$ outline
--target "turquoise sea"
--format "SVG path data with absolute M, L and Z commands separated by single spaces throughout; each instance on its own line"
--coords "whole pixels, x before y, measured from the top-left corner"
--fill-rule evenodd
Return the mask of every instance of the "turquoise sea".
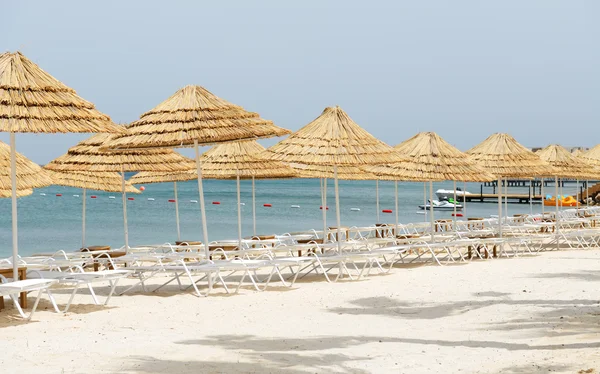
M 81 247 L 81 221 L 82 193 L 80 189 L 57 186 L 35 190 L 33 195 L 18 199 L 19 250 L 22 255 L 60 250 L 75 250 Z M 322 222 L 319 180 L 315 179 L 256 180 L 257 234 L 271 234 L 322 228 Z M 141 194 L 131 195 L 135 200 L 127 201 L 130 245 L 153 244 L 173 242 L 177 239 L 175 220 L 175 204 L 167 201 L 173 198 L 173 183 L 145 185 L 146 190 Z M 109 245 L 116 249 L 124 244 L 121 194 L 87 191 L 87 245 Z M 208 226 L 210 240 L 237 238 L 236 188 L 235 181 L 205 180 L 204 184 Z M 342 224 L 346 226 L 374 224 L 377 220 L 374 181 L 340 181 L 341 216 Z M 198 200 L 197 181 L 178 183 L 182 240 L 202 240 L 199 204 L 189 201 Z M 399 182 L 399 218 L 401 223 L 416 222 L 426 220 L 426 215 L 416 213 L 418 205 L 423 203 L 423 183 Z M 11 214 L 10 199 L 0 199 L 0 258 L 11 256 Z M 243 228 L 244 236 L 252 235 L 251 181 L 241 181 L 241 192 Z M 380 182 L 380 209 L 394 209 L 394 182 Z M 467 216 L 487 216 L 498 213 L 496 203 L 469 203 L 467 207 Z M 333 183 L 330 179 L 328 183 L 328 225 L 335 226 L 335 205 Z M 528 213 L 530 209 L 529 204 L 509 204 L 509 214 Z M 380 213 L 381 222 L 394 223 L 395 215 Z M 466 189 L 474 193 L 480 191 L 480 183 L 469 183 Z M 452 189 L 452 183 L 434 183 L 434 191 L 439 188 Z M 436 217 L 450 217 L 451 212 L 436 212 Z M 565 188 L 564 193 L 575 191 L 574 185 Z M 541 211 L 541 204 L 534 204 L 533 208 L 535 212 Z M 510 191 L 527 193 L 527 188 L 519 189 L 515 188 Z M 271 208 L 262 207 L 264 203 L 272 204 Z M 213 205 L 212 201 L 219 201 L 221 205 Z M 301 208 L 290 208 L 298 204 Z M 350 209 L 359 208 L 359 212 Z M 491 192 L 490 188 L 483 191 Z

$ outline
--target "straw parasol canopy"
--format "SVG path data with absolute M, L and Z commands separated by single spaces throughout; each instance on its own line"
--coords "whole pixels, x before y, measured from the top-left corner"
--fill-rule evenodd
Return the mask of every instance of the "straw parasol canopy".
M 50 175 L 38 165 L 34 163 L 21 154 L 17 152 L 16 158 L 17 192 L 21 190 L 29 190 L 33 188 L 40 188 L 53 184 L 53 181 Z M 0 142 L 0 190 L 8 191 L 10 193 L 12 187 L 10 171 L 10 148 L 7 144 Z
M 172 172 L 189 170 L 195 168 L 194 160 L 189 159 L 170 149 L 160 149 L 126 150 L 115 152 L 100 149 L 112 136 L 107 134 L 97 134 L 69 148 L 68 152 L 49 163 L 46 168 L 53 171 L 76 172 L 82 171 L 87 172 L 154 171 Z
M 93 104 L 79 97 L 76 92 L 46 72 L 19 52 L 12 53 L 8 52 L 0 54 L 0 131 L 7 132 L 50 133 L 57 133 L 122 132 L 121 128 L 113 124 L 108 116 L 96 110 Z
M 595 167 L 588 163 L 583 159 L 575 156 L 562 146 L 558 145 L 550 145 L 535 153 L 540 157 L 540 158 L 558 170 L 560 177 L 576 179 L 591 179 L 598 178 L 600 172 Z
M 270 159 L 306 165 L 315 165 L 336 166 L 377 164 L 406 161 L 393 148 L 374 137 L 352 120 L 340 106 L 325 108 L 321 115 L 310 123 L 280 142 L 269 148 L 267 152 Z
M 554 169 L 533 152 L 520 144 L 510 135 L 502 133 L 497 133 L 490 136 L 481 143 L 466 152 L 470 157 L 474 161 L 488 172 L 498 177 L 526 178 L 540 176 L 554 176 L 558 171 Z
M 411 161 L 407 162 L 363 167 L 364 169 L 377 175 L 396 177 L 401 180 L 426 181 L 443 181 L 447 180 L 471 182 L 476 181 L 492 181 L 495 177 L 487 172 L 473 161 L 464 153 L 448 143 L 434 132 L 421 132 L 396 147 L 399 152 Z
M 122 182 L 121 177 L 118 173 L 112 172 L 101 172 L 97 173 L 85 172 L 58 172 L 47 170 L 47 172 L 51 175 L 54 182 L 53 184 L 78 188 L 101 191 L 112 192 L 122 192 Z M 125 191 L 129 193 L 142 193 L 138 189 L 133 186 L 130 182 L 126 182 L 125 187 Z
M 22 197 L 31 195 L 33 192 L 33 190 L 31 189 L 20 189 L 22 190 L 17 190 L 17 197 Z M 10 190 L 0 190 L 0 198 L 10 198 L 11 196 L 12 191 Z
M 598 144 L 587 151 L 583 152 L 579 157 L 589 164 L 596 166 L 600 166 L 600 144 Z
M 290 131 L 274 125 L 272 121 L 263 119 L 256 113 L 246 111 L 241 107 L 216 96 L 201 86 L 188 85 L 151 110 L 141 115 L 140 119 L 127 126 L 128 132 L 115 137 L 108 147 L 119 149 L 169 147 L 184 147 L 193 146 L 196 140 L 199 145 L 207 145 L 231 141 L 288 135 Z

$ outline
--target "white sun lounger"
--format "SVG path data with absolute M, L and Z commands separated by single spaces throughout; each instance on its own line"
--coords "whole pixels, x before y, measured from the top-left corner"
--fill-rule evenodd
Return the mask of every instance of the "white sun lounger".
M 37 308 L 41 296 L 43 291 L 48 289 L 52 285 L 58 281 L 54 280 L 30 279 L 8 282 L 6 278 L 0 275 L 0 280 L 3 284 L 0 284 L 0 297 L 7 296 L 11 298 L 21 317 L 27 320 L 31 320 L 32 317 Z M 38 291 L 36 299 L 29 315 L 26 315 L 19 303 L 18 297 L 21 292 L 30 292 L 32 291 Z

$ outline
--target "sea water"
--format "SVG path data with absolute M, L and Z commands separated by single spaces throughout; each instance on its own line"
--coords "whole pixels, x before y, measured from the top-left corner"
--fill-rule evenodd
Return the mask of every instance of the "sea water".
M 18 199 L 18 224 L 19 252 L 23 255 L 60 250 L 76 250 L 82 246 L 82 189 L 52 186 L 43 189 L 36 189 L 32 195 Z M 293 179 L 289 180 L 256 180 L 256 210 L 257 234 L 265 235 L 314 229 L 321 230 L 323 226 L 319 179 Z M 173 183 L 147 184 L 142 194 L 127 194 L 135 199 L 127 202 L 130 245 L 173 243 L 177 240 L 175 204 L 167 200 L 174 198 Z M 87 206 L 86 245 L 108 245 L 117 249 L 124 245 L 124 235 L 121 193 L 87 191 Z M 236 182 L 229 180 L 204 180 L 204 186 L 209 240 L 237 239 L 237 211 Z M 341 223 L 345 226 L 371 225 L 377 222 L 375 181 L 339 181 Z M 177 183 L 181 226 L 181 239 L 188 241 L 203 241 L 199 202 L 197 181 Z M 399 223 L 426 221 L 430 218 L 419 213 L 418 205 L 423 204 L 423 183 L 399 182 Z M 0 258 L 10 256 L 12 251 L 11 210 L 10 199 L 0 199 Z M 380 222 L 395 223 L 394 182 L 380 182 Z M 241 184 L 241 206 L 243 236 L 253 235 L 251 181 L 243 180 Z M 467 217 L 486 217 L 497 213 L 496 203 L 467 203 Z M 327 225 L 335 226 L 335 199 L 333 181 L 328 179 L 327 204 Z M 530 204 L 509 204 L 509 214 L 530 213 Z M 433 183 L 434 190 L 440 188 L 453 189 L 452 182 Z M 467 190 L 474 193 L 480 192 L 480 183 L 468 183 Z M 451 218 L 452 212 L 435 212 L 435 218 Z M 511 193 L 528 193 L 526 188 L 509 188 Z M 575 185 L 564 188 L 564 193 L 574 193 Z M 541 212 L 541 204 L 533 204 L 533 212 Z M 381 213 L 385 209 L 393 210 L 392 214 Z M 484 193 L 492 193 L 492 188 L 485 188 Z M 211 202 L 221 202 L 217 206 Z

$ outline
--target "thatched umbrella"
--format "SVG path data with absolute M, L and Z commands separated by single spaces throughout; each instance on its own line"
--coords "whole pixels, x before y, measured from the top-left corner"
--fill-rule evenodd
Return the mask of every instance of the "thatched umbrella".
M 189 170 L 195 167 L 193 160 L 187 158 L 172 150 L 168 149 L 128 150 L 115 152 L 103 150 L 101 147 L 110 139 L 112 135 L 102 134 L 97 134 L 85 140 L 70 148 L 67 153 L 57 158 L 45 166 L 48 170 L 63 172 L 86 172 L 90 173 L 107 172 L 121 172 L 121 189 L 123 205 L 125 240 L 125 248 L 129 248 L 126 203 L 126 186 L 124 172 L 141 171 L 155 171 L 172 172 Z
M 552 166 L 557 171 L 558 177 L 576 179 L 576 191 L 579 191 L 579 179 L 596 179 L 600 173 L 598 169 L 584 159 L 576 156 L 560 145 L 550 145 L 535 153 L 542 159 Z M 557 192 L 555 200 L 557 209 L 556 213 L 558 217 L 558 193 Z M 555 190 L 558 192 L 558 182 Z
M 16 186 L 16 191 L 29 190 L 48 186 L 54 183 L 51 174 L 21 154 L 15 151 L 15 161 L 17 181 Z M 12 187 L 11 176 L 11 148 L 6 144 L 0 141 L 0 190 L 7 191 L 11 191 Z
M 473 160 L 487 171 L 497 177 L 498 181 L 498 213 L 499 235 L 502 238 L 502 199 L 501 182 L 503 178 L 508 178 L 512 177 L 519 178 L 541 177 L 554 175 L 554 169 L 533 152 L 520 144 L 510 135 L 502 133 L 495 133 L 476 146 L 466 152 Z
M 241 217 L 240 179 L 252 179 L 253 222 L 254 234 L 256 234 L 255 201 L 255 179 L 279 179 L 296 177 L 297 173 L 289 166 L 282 162 L 269 160 L 264 158 L 265 148 L 254 140 L 249 141 L 231 142 L 216 145 L 201 156 L 202 173 L 205 179 L 236 179 L 237 195 L 238 231 L 238 239 L 241 247 L 242 236 Z M 196 169 L 188 172 L 170 174 L 140 173 L 129 180 L 133 183 L 138 184 L 144 181 L 176 181 L 197 179 L 198 175 Z M 177 216 L 178 229 L 179 236 L 179 218 Z M 178 216 L 178 208 L 175 212 Z
M 13 257 L 18 257 L 17 200 L 17 184 L 15 160 L 16 156 L 15 133 L 88 133 L 107 132 L 116 133 L 122 130 L 113 124 L 109 117 L 96 110 L 93 104 L 79 97 L 74 90 L 60 82 L 24 56 L 19 52 L 13 53 L 7 52 L 0 55 L 0 131 L 10 132 L 12 195 L 12 219 Z M 13 267 L 14 279 L 18 277 L 18 266 L 16 261 Z
M 208 236 L 202 180 L 202 171 L 198 145 L 209 145 L 232 141 L 251 140 L 280 136 L 290 133 L 291 131 L 275 126 L 272 121 L 263 119 L 256 113 L 248 112 L 241 107 L 218 97 L 202 87 L 189 85 L 181 89 L 169 98 L 148 112 L 141 115 L 140 119 L 127 126 L 129 133 L 118 137 L 108 146 L 114 149 L 121 149 L 167 147 L 188 147 L 193 146 L 195 150 L 203 234 L 206 253 L 208 257 Z
M 293 163 L 289 165 L 298 172 L 298 178 L 316 179 L 320 179 L 321 207 L 323 219 L 323 240 L 326 241 L 327 223 L 327 180 L 334 178 L 334 166 L 313 165 L 295 164 Z M 340 166 L 338 169 L 338 180 L 352 180 L 357 181 L 376 180 L 376 199 L 377 221 L 379 224 L 379 182 L 380 178 L 375 175 L 364 170 L 357 166 Z
M 17 197 L 23 197 L 31 195 L 34 191 L 31 189 L 23 189 L 21 190 L 17 190 Z M 12 190 L 0 190 L 0 198 L 8 198 L 12 196 Z
M 468 182 L 493 180 L 494 176 L 488 173 L 482 168 L 477 165 L 465 154 L 447 142 L 434 132 L 421 132 L 396 147 L 400 152 L 411 161 L 409 162 L 371 166 L 365 167 L 366 170 L 378 175 L 384 175 L 401 178 L 405 180 L 416 180 L 430 183 L 430 221 L 433 234 L 434 228 L 433 196 L 432 185 L 434 181 L 442 181 L 449 180 L 454 182 L 454 199 L 456 203 L 456 181 Z M 456 207 L 453 215 L 456 216 Z
M 122 184 L 121 177 L 118 173 L 112 172 L 59 172 L 48 170 L 46 171 L 51 174 L 54 184 L 64 186 L 79 188 L 83 189 L 82 200 L 82 248 L 86 247 L 85 238 L 86 240 L 86 208 L 87 190 L 93 190 L 111 192 L 122 192 Z M 129 193 L 140 193 L 140 191 L 134 187 L 128 182 L 126 182 L 125 191 Z
M 286 162 L 310 165 L 316 165 L 333 166 L 336 203 L 337 235 L 340 240 L 340 228 L 341 224 L 339 198 L 338 177 L 338 167 L 343 166 L 353 166 L 387 163 L 392 162 L 401 162 L 405 160 L 394 149 L 371 135 L 352 120 L 340 107 L 326 107 L 321 115 L 310 123 L 294 133 L 284 140 L 276 144 L 268 149 L 269 158 Z M 338 239 L 338 251 L 341 251 L 341 243 Z
M 572 155 L 576 157 L 576 159 L 591 165 L 594 165 L 593 160 L 592 162 L 586 161 L 583 157 L 586 151 L 580 148 L 575 148 L 571 153 Z M 587 178 L 585 182 L 586 196 L 586 206 L 590 207 L 589 206 L 589 197 L 588 193 L 589 189 L 588 181 Z

